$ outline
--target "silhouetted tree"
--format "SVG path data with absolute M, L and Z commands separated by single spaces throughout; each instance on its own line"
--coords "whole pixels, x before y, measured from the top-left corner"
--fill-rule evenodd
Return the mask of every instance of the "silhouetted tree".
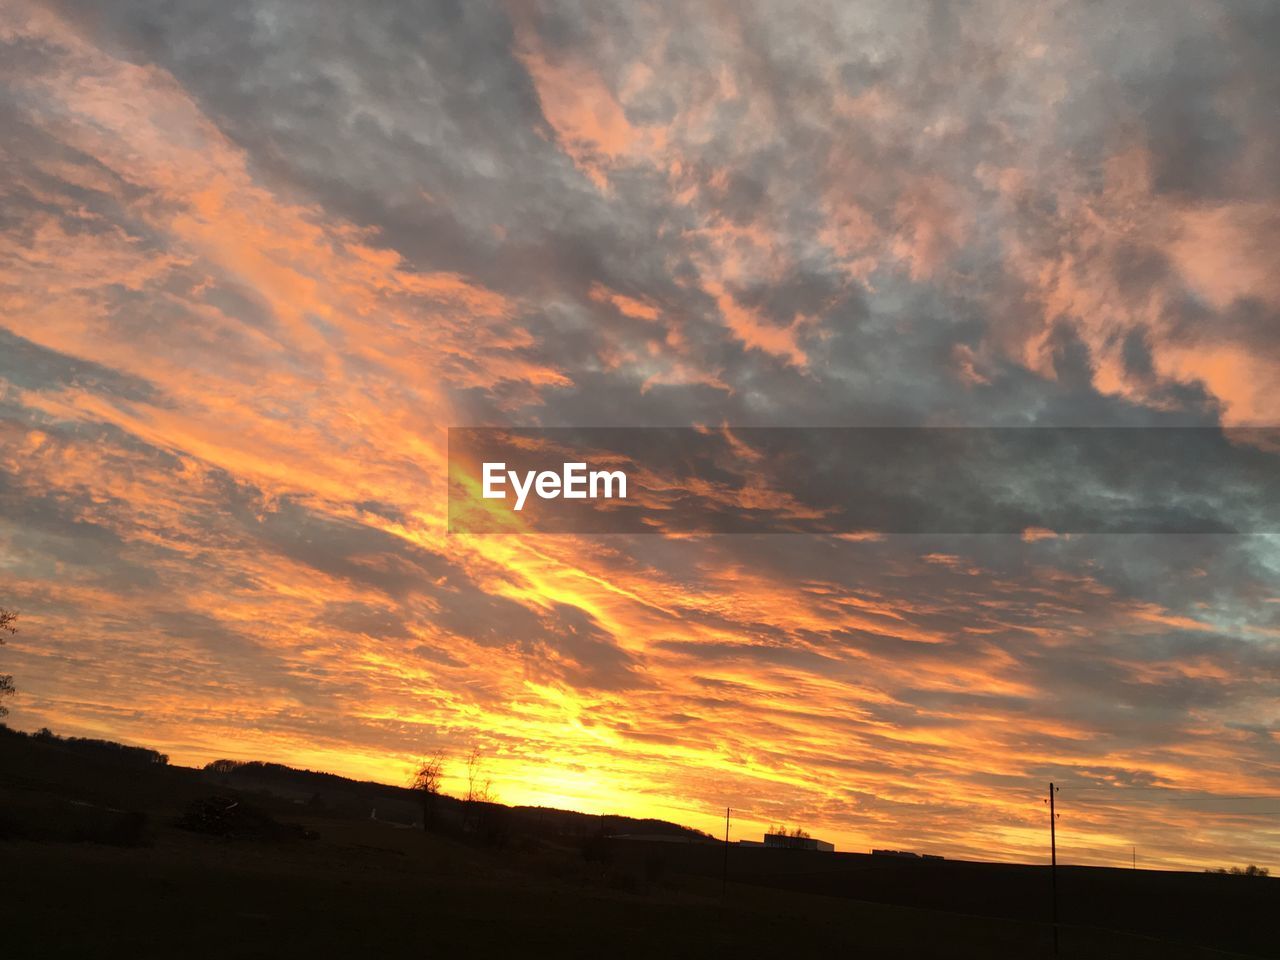
M 0 607 L 0 646 L 5 643 L 5 634 L 13 634 L 17 632 L 14 624 L 18 616 L 17 612 Z M 14 694 L 15 688 L 12 675 L 0 675 L 0 699 Z M 8 715 L 8 709 L 0 702 L 0 718 Z
M 467 787 L 466 800 L 467 804 L 488 803 L 493 802 L 492 781 L 483 775 L 483 760 L 479 747 L 473 747 L 467 759 Z
M 1251 864 L 1246 867 L 1232 867 L 1228 869 L 1206 870 L 1206 872 L 1226 875 L 1256 877 L 1262 877 L 1264 878 L 1269 876 L 1269 869 Z
M 809 838 L 810 834 L 798 826 L 789 831 L 785 825 L 779 825 L 771 826 L 766 835 L 773 836 L 799 838 Z
M 467 788 L 464 805 L 464 829 L 490 842 L 495 841 L 502 831 L 491 780 L 485 775 L 483 757 L 479 747 L 473 747 L 468 756 L 466 763 Z
M 438 751 L 432 756 L 420 761 L 412 781 L 411 788 L 418 793 L 423 812 L 423 828 L 428 831 L 435 826 L 437 799 L 441 792 L 444 761 L 443 753 Z

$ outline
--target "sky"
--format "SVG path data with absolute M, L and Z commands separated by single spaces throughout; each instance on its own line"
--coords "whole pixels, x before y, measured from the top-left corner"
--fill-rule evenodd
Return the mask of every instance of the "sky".
M 448 426 L 1275 426 L 1280 418 L 1280 178 L 1280 8 L 1268 0 L 975 0 L 971 2 L 342 2 L 301 0 L 231 4 L 4 0 L 0 23 L 0 604 L 22 614 L 0 662 L 16 678 L 10 725 L 148 745 L 185 764 L 256 758 L 404 784 L 416 758 L 444 750 L 447 792 L 461 790 L 464 755 L 478 747 L 499 800 L 667 818 L 716 833 L 730 805 L 738 838 L 784 822 L 854 851 L 885 846 L 946 855 L 1041 862 L 1047 855 L 1046 786 L 1057 781 L 1061 862 L 1181 868 L 1280 864 L 1280 539 L 1274 536 L 448 535 L 445 523 Z

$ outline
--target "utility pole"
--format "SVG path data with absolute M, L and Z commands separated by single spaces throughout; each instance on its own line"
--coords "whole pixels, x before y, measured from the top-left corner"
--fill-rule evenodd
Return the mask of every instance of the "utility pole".
M 1132 864 L 1133 869 L 1136 870 L 1136 844 L 1132 849 L 1132 855 L 1133 859 Z
M 726 806 L 725 829 L 724 852 L 722 880 L 722 898 L 727 895 L 727 882 L 728 872 L 729 850 L 730 812 L 730 808 Z
M 1054 784 L 1050 781 L 1048 802 L 1050 811 L 1051 848 L 1051 918 L 1053 942 L 1053 953 L 1056 957 L 1059 953 L 1058 906 L 1056 871 L 1056 826 L 1055 795 L 1057 791 Z

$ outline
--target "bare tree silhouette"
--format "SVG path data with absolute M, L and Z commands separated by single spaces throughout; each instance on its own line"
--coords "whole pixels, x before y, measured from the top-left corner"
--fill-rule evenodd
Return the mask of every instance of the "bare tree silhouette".
M 501 846 L 509 840 L 510 828 L 507 810 L 499 804 L 493 784 L 485 768 L 485 759 L 479 746 L 473 746 L 467 757 L 466 766 L 467 788 L 463 805 L 463 831 L 471 836 L 474 841 L 493 846 Z
M 5 643 L 5 634 L 13 634 L 18 631 L 13 625 L 19 616 L 17 612 L 0 607 L 0 646 Z M 0 675 L 0 698 L 13 695 L 15 691 L 12 675 Z M 8 709 L 0 702 L 0 717 L 8 716 Z
M 487 814 L 495 800 L 491 780 L 484 774 L 484 758 L 478 746 L 473 746 L 467 758 L 466 765 L 467 788 L 463 808 L 464 830 L 480 833 L 486 832 L 489 828 L 487 821 L 491 819 Z
M 810 834 L 798 826 L 790 830 L 783 824 L 771 826 L 767 832 L 767 836 L 773 836 L 797 838 L 809 838 Z
M 423 830 L 432 830 L 436 822 L 437 800 L 441 792 L 444 763 L 444 753 L 438 750 L 435 754 L 420 761 L 410 787 L 418 793 L 423 812 Z
M 484 776 L 483 769 L 483 758 L 479 747 L 473 747 L 467 758 L 467 784 L 466 803 L 471 804 L 493 802 L 492 780 Z

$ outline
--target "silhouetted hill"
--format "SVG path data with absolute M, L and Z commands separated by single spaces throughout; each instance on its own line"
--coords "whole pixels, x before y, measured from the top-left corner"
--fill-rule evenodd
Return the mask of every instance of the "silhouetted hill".
M 166 756 L 151 749 L 101 740 L 60 737 L 47 730 L 29 734 L 0 726 L 0 765 L 15 783 L 32 787 L 56 787 L 75 800 L 122 806 L 183 807 L 193 799 L 218 790 L 270 797 L 307 810 L 339 817 L 374 819 L 388 823 L 421 826 L 422 810 L 418 796 L 406 787 L 361 780 L 264 761 L 215 760 L 199 770 L 169 763 Z M 622 834 L 676 837 L 693 841 L 711 841 L 707 834 L 666 821 L 493 803 L 483 806 L 501 814 L 507 834 L 575 838 Z M 438 798 L 438 816 L 443 827 L 461 827 L 464 820 L 463 801 L 443 795 Z
M 943 861 L 736 846 L 730 849 L 728 883 L 723 892 L 724 847 L 705 835 L 664 821 L 492 804 L 472 805 L 441 797 L 434 831 L 408 828 L 422 813 L 410 789 L 269 763 L 217 761 L 200 770 L 169 764 L 154 751 L 95 740 L 19 733 L 0 727 L 0 902 L 7 906 L 6 957 L 144 956 L 271 957 L 481 955 L 757 957 L 837 955 L 1011 960 L 1048 954 L 1048 872 L 1044 866 Z M 1259 877 L 1063 867 L 1059 876 L 1062 956 L 1120 960 L 1276 956 L 1273 918 L 1280 913 L 1280 881 Z M 234 925 L 251 953 L 226 953 L 226 925 Z
M 265 793 L 344 815 L 374 818 L 386 822 L 421 826 L 422 812 L 419 798 L 411 789 L 376 782 L 356 780 L 329 773 L 294 768 L 275 763 L 255 761 L 240 762 L 222 759 L 207 764 L 202 771 L 209 780 L 220 785 L 249 792 Z M 501 810 L 511 833 L 578 838 L 602 835 L 633 834 L 674 837 L 696 842 L 713 842 L 707 834 L 663 820 L 612 815 L 596 815 L 560 809 L 491 803 L 484 806 Z M 437 799 L 437 816 L 445 825 L 462 823 L 464 802 L 443 794 Z

